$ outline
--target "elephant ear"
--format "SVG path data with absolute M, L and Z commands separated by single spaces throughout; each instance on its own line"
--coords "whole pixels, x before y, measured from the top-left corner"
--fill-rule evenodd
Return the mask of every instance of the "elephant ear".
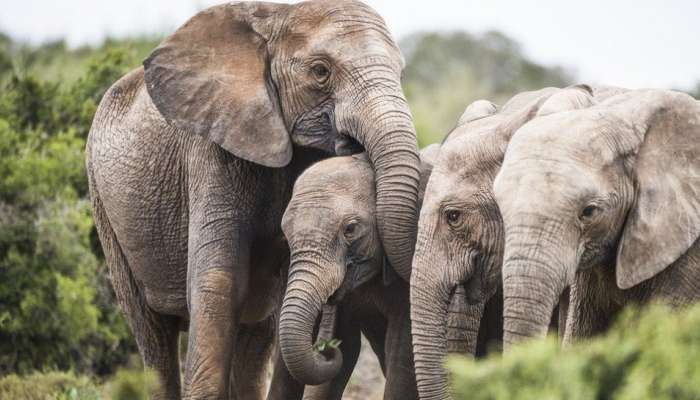
M 636 147 L 630 150 L 632 154 L 636 153 L 633 170 L 635 182 L 635 201 L 628 213 L 618 249 L 616 269 L 617 284 L 622 289 L 630 288 L 654 276 L 672 264 L 690 248 L 700 235 L 700 105 L 689 96 L 677 92 L 656 90 L 625 97 L 629 98 L 613 106 L 628 123 Z
M 288 6 L 254 2 L 250 3 L 233 3 L 212 7 L 197 14 L 161 43 L 144 62 L 146 88 L 155 106 L 170 124 L 184 131 L 197 134 L 207 138 L 238 157 L 269 167 L 282 167 L 290 162 L 292 154 L 291 141 L 283 120 L 275 88 L 270 77 L 266 37 L 270 34 L 273 24 Z
M 498 106 L 490 101 L 481 99 L 473 102 L 468 106 L 460 117 L 456 126 L 460 126 L 473 121 L 495 114 L 498 110 Z
M 505 152 L 505 147 L 517 130 L 524 125 L 533 119 L 558 112 L 587 108 L 594 104 L 591 94 L 590 88 L 586 85 L 577 85 L 561 89 L 546 88 L 536 92 L 530 92 L 526 93 L 527 97 L 521 95 L 517 95 L 504 106 L 504 110 L 508 115 L 496 131 L 499 135 L 503 152 Z M 524 102 L 525 98 L 529 98 L 529 103 Z M 515 105 L 520 106 L 516 109 Z
M 544 116 L 564 111 L 587 108 L 594 105 L 593 92 L 590 86 L 583 84 L 568 87 L 553 94 L 542 104 L 537 113 L 538 117 Z

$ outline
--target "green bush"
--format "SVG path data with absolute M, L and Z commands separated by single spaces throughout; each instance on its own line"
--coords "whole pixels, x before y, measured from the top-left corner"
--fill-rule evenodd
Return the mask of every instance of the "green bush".
M 108 383 L 110 398 L 113 400 L 147 400 L 157 386 L 157 378 L 154 372 L 150 371 L 127 369 L 120 369 L 116 374 L 113 380 Z
M 493 356 L 482 362 L 456 357 L 448 360 L 448 368 L 451 372 L 451 380 L 456 399 L 493 399 L 572 399 L 667 400 L 700 399 L 700 305 L 676 313 L 666 306 L 655 305 L 643 311 L 632 309 L 626 311 L 607 335 L 562 349 L 555 338 L 529 342 L 516 347 L 502 356 Z
M 98 55 L 87 65 L 84 75 L 68 85 L 41 81 L 33 77 L 14 74 L 7 79 L 0 90 L 0 234 L 0 375 L 14 372 L 24 374 L 34 370 L 56 369 L 105 374 L 113 372 L 135 349 L 126 325 L 119 315 L 113 295 L 107 281 L 104 261 L 96 243 L 96 237 L 90 213 L 84 159 L 85 140 L 98 102 L 108 87 L 134 64 L 125 51 L 114 49 Z
M 65 372 L 52 372 L 44 374 L 36 373 L 21 377 L 13 374 L 0 378 L 0 399 L 25 400 L 97 400 L 102 398 L 100 389 L 86 377 L 77 377 L 73 373 Z
M 145 400 L 153 393 L 158 380 L 152 371 L 144 371 L 141 365 L 132 364 L 131 368 L 122 368 L 117 371 L 113 378 L 103 384 L 87 375 L 79 376 L 71 372 L 48 372 L 44 373 L 36 372 L 23 376 L 12 374 L 0 378 L 0 399 L 17 400 Z

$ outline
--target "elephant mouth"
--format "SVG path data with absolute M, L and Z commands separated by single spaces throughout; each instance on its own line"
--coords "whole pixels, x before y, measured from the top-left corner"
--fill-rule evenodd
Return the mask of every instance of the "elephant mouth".
M 447 352 L 455 354 L 465 354 L 469 352 L 468 343 L 469 332 L 468 309 L 469 303 L 465 284 L 461 283 L 454 286 L 452 290 L 449 298 L 447 322 Z
M 354 138 L 346 134 L 338 133 L 337 137 L 335 141 L 335 153 L 339 156 L 346 156 L 364 152 L 365 150 L 363 146 Z

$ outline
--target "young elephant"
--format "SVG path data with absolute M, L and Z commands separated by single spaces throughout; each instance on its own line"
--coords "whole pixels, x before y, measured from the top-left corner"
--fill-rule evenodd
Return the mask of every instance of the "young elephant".
M 282 228 L 290 246 L 290 262 L 288 284 L 281 312 L 279 336 L 282 355 L 292 375 L 305 384 L 316 385 L 332 380 L 321 387 L 307 386 L 304 398 L 340 399 L 359 355 L 361 332 L 367 337 L 377 355 L 386 378 L 385 399 L 408 399 L 417 397 L 411 348 L 408 282 L 393 275 L 384 253 L 377 231 L 375 196 L 375 175 L 368 159 L 362 154 L 349 157 L 337 157 L 317 163 L 305 171 L 295 183 L 293 194 L 282 220 Z M 340 349 L 326 349 L 324 354 L 313 348 L 314 327 L 323 307 L 323 316 L 317 337 L 324 339 L 336 338 L 341 340 Z M 436 152 L 432 146 L 422 153 L 421 183 L 426 182 L 431 165 L 424 158 Z
M 550 88 L 518 94 L 500 109 L 492 103 L 482 100 L 472 103 L 460 119 L 458 127 L 453 130 L 443 144 L 425 191 L 421 209 L 411 281 L 411 312 L 415 365 L 418 388 L 422 399 L 438 399 L 449 398 L 446 372 L 442 366 L 446 352 L 456 346 L 463 346 L 467 353 L 478 353 L 477 344 L 484 339 L 484 332 L 497 330 L 499 340 L 502 334 L 502 303 L 500 274 L 503 252 L 503 229 L 501 217 L 492 192 L 493 181 L 500 168 L 507 145 L 516 130 L 532 119 L 542 115 L 589 106 L 593 100 L 591 87 L 575 86 L 567 89 Z M 467 328 L 459 337 L 451 335 L 448 327 L 455 311 L 469 320 L 463 325 Z M 465 307 L 461 310 L 455 310 L 448 306 L 457 302 Z M 491 324 L 493 328 L 485 330 L 483 324 Z
M 604 331 L 615 313 L 628 303 L 643 303 L 653 298 L 664 299 L 677 306 L 700 299 L 700 195 L 700 105 L 690 96 L 672 91 L 644 90 L 620 94 L 590 108 L 539 118 L 520 129 L 509 145 L 500 173 L 494 183 L 496 201 L 502 213 L 505 229 L 505 243 L 503 273 L 505 343 L 512 343 L 527 337 L 544 335 L 552 309 L 565 287 L 571 287 L 565 340 Z

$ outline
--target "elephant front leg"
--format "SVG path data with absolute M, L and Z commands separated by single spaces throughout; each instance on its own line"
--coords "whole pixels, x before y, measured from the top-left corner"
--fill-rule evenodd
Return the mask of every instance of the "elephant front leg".
M 234 340 L 244 301 L 247 294 L 249 275 L 249 241 L 245 233 L 238 230 L 232 220 L 218 219 L 200 226 L 207 228 L 194 232 L 190 231 L 190 260 L 188 268 L 188 299 L 190 314 L 190 322 L 184 384 L 184 399 L 227 399 Z
M 241 324 L 238 330 L 234 347 L 234 354 L 229 393 L 229 400 L 259 400 L 264 398 L 267 370 L 274 344 L 276 317 L 272 315 L 265 320 L 250 324 Z
M 411 332 L 409 312 L 406 310 L 403 312 L 398 312 L 389 317 L 385 342 L 386 362 L 386 382 L 384 394 L 384 399 L 418 399 L 418 396 L 413 357 Z
M 298 400 L 302 398 L 304 391 L 304 385 L 299 382 L 292 377 L 283 360 L 279 346 L 277 345 L 274 368 L 269 390 L 267 396 L 267 400 Z

